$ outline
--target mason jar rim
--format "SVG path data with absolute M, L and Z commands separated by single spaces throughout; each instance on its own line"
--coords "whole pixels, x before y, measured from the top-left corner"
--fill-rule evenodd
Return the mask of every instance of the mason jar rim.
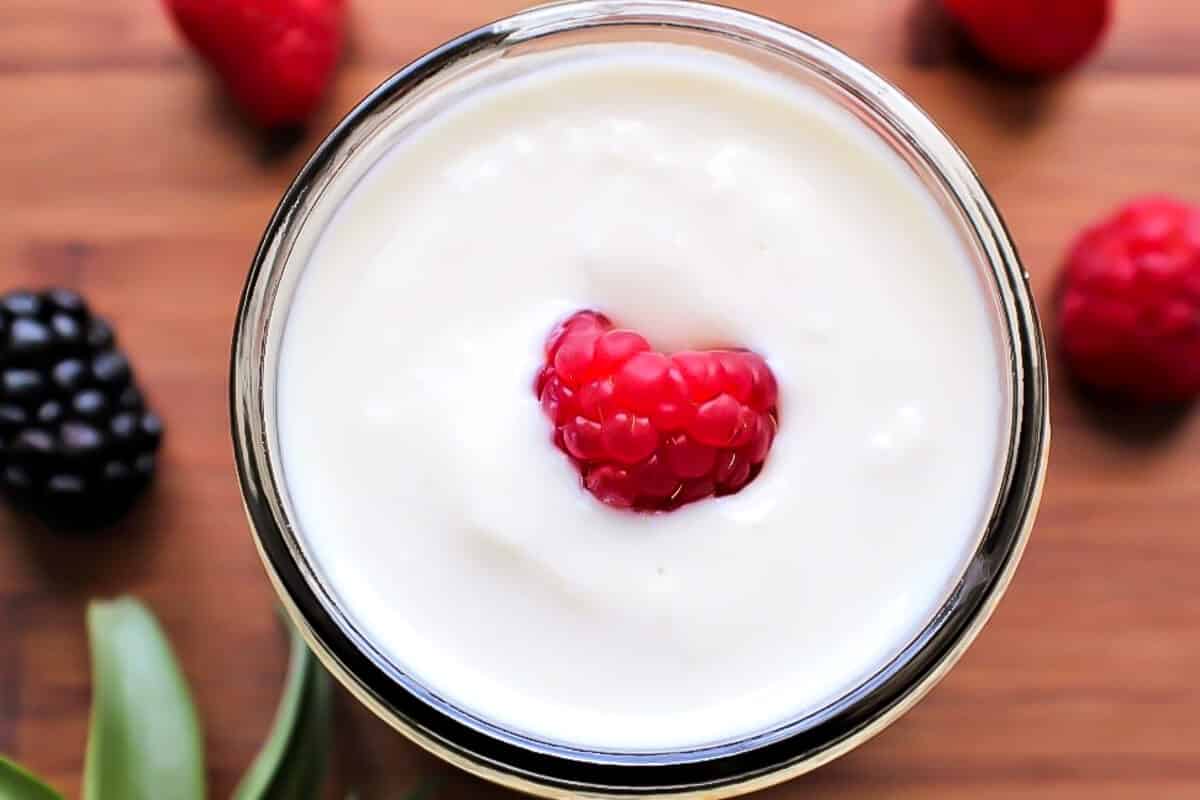
M 1008 585 L 1028 538 L 1044 478 L 1049 437 L 1048 392 L 1044 345 L 1027 278 L 1001 218 L 966 158 L 913 101 L 868 68 L 824 42 L 782 24 L 743 11 L 686 0 L 570 0 L 529 9 L 460 36 L 396 72 L 353 109 L 323 141 L 289 187 L 269 223 L 251 267 L 236 320 L 231 363 L 231 420 L 237 470 L 251 530 L 268 574 L 290 616 L 325 666 L 361 701 L 393 727 L 450 762 L 495 782 L 546 797 L 660 795 L 726 797 L 760 788 L 810 770 L 855 747 L 894 721 L 940 680 L 976 636 Z M 291 260 L 292 248 L 323 188 L 355 153 L 368 123 L 445 71 L 477 57 L 564 34 L 596 29 L 675 29 L 705 35 L 766 51 L 830 83 L 897 140 L 942 186 L 964 220 L 989 267 L 1007 338 L 1012 400 L 1008 447 L 995 507 L 958 587 L 921 633 L 898 656 L 860 686 L 824 708 L 778 728 L 731 743 L 668 753 L 607 753 L 539 741 L 475 717 L 429 691 L 386 660 L 339 609 L 304 554 L 291 516 L 273 438 L 273 363 L 268 345 L 276 310 L 276 290 Z

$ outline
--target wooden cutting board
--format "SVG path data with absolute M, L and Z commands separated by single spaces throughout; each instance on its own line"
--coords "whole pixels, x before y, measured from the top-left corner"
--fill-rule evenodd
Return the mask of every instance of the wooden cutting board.
M 332 97 L 306 137 L 291 149 L 269 146 L 236 120 L 153 1 L 5 0 L 0 5 L 0 288 L 62 284 L 79 288 L 112 318 L 169 430 L 157 486 L 116 535 L 94 540 L 54 537 L 0 512 L 0 750 L 23 760 L 75 797 L 82 766 L 90 691 L 82 613 L 87 597 L 131 592 L 147 600 L 163 619 L 194 687 L 206 728 L 213 797 L 226 797 L 265 734 L 280 686 L 284 652 L 272 614 L 273 598 L 246 529 L 232 470 L 226 403 L 227 356 L 235 306 L 256 241 L 284 186 L 322 134 L 376 82 L 429 47 L 518 7 L 509 0 L 353 0 L 353 45 Z M 1173 421 L 1134 420 L 1084 404 L 1057 370 L 1052 379 L 1054 447 L 1040 522 L 1013 586 L 992 622 L 950 677 L 906 718 L 863 748 L 815 774 L 763 794 L 777 800 L 808 798 L 1042 798 L 1200 798 L 1200 411 Z M 1075 230 L 1132 193 L 1168 190 L 1200 202 L 1200 6 L 1191 0 L 1124 0 L 1105 48 L 1083 71 L 1052 85 L 1034 87 L 996 81 L 962 68 L 927 24 L 928 9 L 890 0 L 741 0 L 745 6 L 809 30 L 876 68 L 921 102 L 972 158 L 1013 229 L 1049 324 L 1051 287 L 1064 246 Z M 509 796 L 441 766 L 344 701 L 339 710 L 340 773 L 384 795 L 426 774 L 445 774 L 440 799 Z

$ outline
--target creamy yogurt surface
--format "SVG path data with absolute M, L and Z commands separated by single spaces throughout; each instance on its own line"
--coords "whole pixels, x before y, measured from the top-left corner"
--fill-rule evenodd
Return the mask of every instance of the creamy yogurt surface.
M 778 726 L 836 700 L 886 664 L 925 627 L 957 583 L 995 498 L 1009 406 L 997 312 L 957 233 L 917 178 L 864 124 L 815 91 L 739 60 L 682 45 L 584 45 L 542 56 L 538 68 L 468 95 L 419 129 L 405 133 L 346 196 L 317 242 L 291 301 L 280 345 L 276 397 L 280 459 L 304 548 L 350 619 L 383 655 L 444 699 L 490 722 L 546 741 L 616 751 L 670 750 L 728 741 Z M 578 473 L 554 444 L 532 388 L 547 332 L 569 313 L 590 307 L 642 332 L 658 350 L 723 345 L 748 346 L 766 357 L 780 384 L 780 430 L 761 475 L 740 493 L 657 515 L 607 508 L 581 488 Z

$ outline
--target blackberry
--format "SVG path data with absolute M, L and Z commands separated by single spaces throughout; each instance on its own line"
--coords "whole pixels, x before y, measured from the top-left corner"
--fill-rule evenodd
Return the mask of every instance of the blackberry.
M 96 527 L 117 520 L 152 479 L 163 430 L 161 419 L 147 408 L 126 356 L 117 348 L 112 328 L 102 319 L 92 315 L 81 295 L 62 288 L 40 292 L 14 291 L 0 296 L 0 488 L 16 505 L 54 524 L 69 527 Z

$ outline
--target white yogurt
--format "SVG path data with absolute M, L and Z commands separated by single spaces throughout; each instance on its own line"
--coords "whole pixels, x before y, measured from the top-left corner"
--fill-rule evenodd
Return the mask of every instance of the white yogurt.
M 925 626 L 957 582 L 995 496 L 1008 402 L 994 306 L 956 233 L 915 176 L 864 125 L 816 92 L 734 59 L 680 46 L 612 44 L 542 55 L 539 70 L 470 96 L 396 145 L 357 184 L 324 231 L 295 294 L 282 340 L 278 374 L 278 431 L 286 483 L 306 548 L 350 617 L 380 651 L 439 695 L 484 719 L 545 740 L 623 751 L 701 746 L 765 730 L 834 701 L 888 662 Z M 545 336 L 558 319 L 590 307 L 644 333 L 660 349 L 740 343 L 765 355 L 780 381 L 781 430 L 760 477 L 739 494 L 656 515 L 612 510 L 581 489 L 577 473 L 553 444 L 532 388 Z

